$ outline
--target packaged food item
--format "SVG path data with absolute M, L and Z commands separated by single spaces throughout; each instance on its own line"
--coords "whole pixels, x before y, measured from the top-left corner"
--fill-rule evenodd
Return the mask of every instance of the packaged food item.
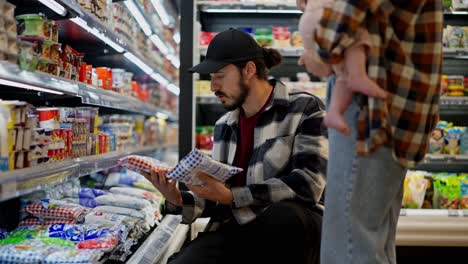
M 134 218 L 127 216 L 118 214 L 108 213 L 93 210 L 85 216 L 85 219 L 84 224 L 93 225 L 114 226 L 124 224 L 132 226 L 132 224 L 136 224 L 136 218 Z
M 411 208 L 418 209 L 422 207 L 425 196 L 426 190 L 429 181 L 425 178 L 423 173 L 417 172 L 408 172 L 405 179 L 404 184 L 404 194 L 402 202 L 402 206 L 405 208 Z
M 208 46 L 214 37 L 217 33 L 215 32 L 201 32 L 200 35 L 200 46 Z
M 134 197 L 126 195 L 114 194 L 106 194 L 108 195 L 103 195 L 96 198 L 96 200 L 99 204 L 104 205 L 108 205 L 121 207 L 137 209 L 141 209 L 146 207 L 151 206 L 151 203 L 144 199 Z
M 57 224 L 76 224 L 76 222 L 75 220 L 71 220 L 53 219 L 47 219 L 41 220 L 35 217 L 29 217 L 19 222 L 18 226 L 23 226 L 40 225 L 38 226 Z
M 115 91 L 121 93 L 124 87 L 124 75 L 125 71 L 126 70 L 114 68 L 116 69 L 112 69 L 112 87 L 114 90 Z
M 468 209 L 468 174 L 465 173 L 460 175 L 461 185 L 460 204 L 459 208 L 462 209 Z
M 169 172 L 166 176 L 169 179 L 177 180 L 191 185 L 202 185 L 203 183 L 196 177 L 197 173 L 201 171 L 210 175 L 220 181 L 224 182 L 233 176 L 241 172 L 243 170 L 240 168 L 221 163 L 217 161 L 212 159 L 207 155 L 197 149 L 194 149 L 178 163 L 174 169 Z
M 438 128 L 436 127 L 433 131 L 431 135 L 430 142 L 430 146 L 429 153 L 434 154 L 442 154 L 444 153 L 445 143 L 444 131 L 442 128 Z
M 434 190 L 433 203 L 434 209 L 458 209 L 459 205 L 459 200 L 461 192 L 461 182 L 459 177 L 455 174 L 450 175 L 444 174 L 440 174 L 435 177 L 434 182 Z
M 136 218 L 146 220 L 154 217 L 149 210 L 138 210 L 130 208 L 128 208 L 113 206 L 104 205 L 102 206 L 98 206 L 94 208 L 94 212 L 100 212 L 107 213 L 116 214 L 133 217 Z
M 292 46 L 295 47 L 301 47 L 303 46 L 303 42 L 302 37 L 299 31 L 294 31 L 292 34 Z
M 468 155 L 468 129 L 466 126 L 463 130 L 463 132 L 460 138 L 460 146 L 461 152 L 460 154 L 464 155 Z
M 48 255 L 45 258 L 44 264 L 59 264 L 92 263 L 97 263 L 103 256 L 104 252 L 100 250 L 87 250 L 68 249 L 56 251 Z
M 104 252 L 109 252 L 115 248 L 118 244 L 119 242 L 117 238 L 115 237 L 106 237 L 102 238 L 99 238 L 88 240 L 83 241 L 78 243 L 77 246 L 78 249 L 98 249 L 103 251 Z
M 114 194 L 127 195 L 150 200 L 158 200 L 161 198 L 156 193 L 147 191 L 145 190 L 135 188 L 123 187 L 111 187 L 110 192 Z
M 53 238 L 59 238 L 64 240 L 68 240 L 72 242 L 77 242 L 86 240 L 85 239 L 85 235 L 86 231 L 84 226 L 82 225 L 55 224 L 49 226 L 47 226 L 43 229 L 39 235 L 42 236 Z
M 268 46 L 272 46 L 273 42 L 273 37 L 272 30 L 269 28 L 257 28 L 255 31 L 255 39 L 259 45 L 263 47 Z
M 452 76 L 448 76 L 448 91 L 447 96 L 463 96 L 464 94 L 464 77 L 462 76 L 454 75 L 450 75 Z
M 445 138 L 446 142 L 445 143 L 445 152 L 446 154 L 455 155 L 459 155 L 461 151 L 460 144 L 460 139 L 462 135 L 462 129 L 459 127 L 453 127 L 447 129 L 445 134 Z
M 274 46 L 277 48 L 283 48 L 290 47 L 291 45 L 291 33 L 288 28 L 289 27 L 280 26 L 277 26 L 273 27 L 273 32 Z
M 36 202 L 26 206 L 23 210 L 40 219 L 53 219 L 74 220 L 79 219 L 84 216 L 84 215 L 88 210 L 82 206 L 76 205 L 75 206 L 71 205 L 55 205 L 47 209 L 41 202 Z
M 164 173 L 169 171 L 170 169 L 164 166 L 163 165 L 159 160 L 153 158 L 142 156 L 134 155 L 130 155 L 126 157 L 118 160 L 119 164 L 123 167 L 136 172 L 144 172 L 151 173 L 151 171 L 158 172 L 162 172 Z
M 442 75 L 441 80 L 441 96 L 446 95 L 448 92 L 448 75 L 444 75 L 446 74 Z
M 28 245 L 10 245 L 6 246 L 0 247 L 0 263 L 31 264 L 42 264 L 42 262 L 45 257 L 44 253 L 38 248 L 33 247 Z
M 45 37 L 44 26 L 44 24 L 46 20 L 45 16 L 41 14 L 24 14 L 26 15 L 22 15 L 15 17 L 18 21 L 18 33 L 19 35 L 28 36 L 34 36 Z

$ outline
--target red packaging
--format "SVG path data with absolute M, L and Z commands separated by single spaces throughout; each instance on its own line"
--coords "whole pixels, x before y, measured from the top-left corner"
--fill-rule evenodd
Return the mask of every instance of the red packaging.
M 216 37 L 217 32 L 201 32 L 200 35 L 200 45 L 203 46 L 208 46 L 213 39 L 215 35 Z
M 134 81 L 132 81 L 132 96 L 137 97 L 138 97 L 138 96 L 140 92 L 140 86 L 138 82 Z
M 60 119 L 59 113 L 59 109 L 57 108 L 37 108 L 37 110 L 39 114 L 39 123 L 40 127 L 45 129 L 48 130 L 53 130 L 57 128 L 58 127 L 58 123 Z
M 86 62 L 82 62 L 79 73 L 79 81 L 82 82 L 87 82 L 87 66 Z
M 96 72 L 98 80 L 98 87 L 105 89 L 108 89 L 108 82 L 107 78 L 108 74 L 108 68 L 104 67 L 98 67 L 97 69 L 96 67 Z
M 92 69 L 93 69 L 92 65 L 86 65 L 86 81 L 88 84 L 92 84 Z
M 73 156 L 72 155 L 72 142 L 73 134 L 71 129 L 66 129 L 62 132 L 64 132 L 64 137 L 65 147 L 66 155 L 69 157 Z
M 112 69 L 108 68 L 106 79 L 107 82 L 106 87 L 107 85 L 107 89 L 112 90 L 113 88 L 112 72 Z

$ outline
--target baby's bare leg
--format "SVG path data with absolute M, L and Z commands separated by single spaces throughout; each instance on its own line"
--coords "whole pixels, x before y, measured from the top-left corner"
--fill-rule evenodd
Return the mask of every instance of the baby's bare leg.
M 347 82 L 344 76 L 338 76 L 335 85 L 331 100 L 330 107 L 324 119 L 324 123 L 328 128 L 332 128 L 344 134 L 349 136 L 351 134 L 351 130 L 345 120 L 343 115 L 346 110 L 352 101 L 353 91 L 347 87 Z
M 364 45 L 359 45 L 352 47 L 345 51 L 345 57 L 344 64 L 346 69 L 347 75 L 347 83 L 350 89 L 355 92 L 361 93 L 370 97 L 386 98 L 386 92 L 381 88 L 373 81 L 369 78 L 366 69 L 366 61 L 367 61 L 365 49 Z

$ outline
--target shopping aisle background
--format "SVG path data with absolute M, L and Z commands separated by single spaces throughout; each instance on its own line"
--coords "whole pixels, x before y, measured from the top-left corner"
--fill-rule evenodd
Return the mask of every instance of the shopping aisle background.
M 119 160 L 131 154 L 153 157 L 172 165 L 178 162 L 178 142 L 179 46 L 180 40 L 178 10 L 175 1 L 154 0 L 150 1 L 66 0 L 0 0 L 0 261 L 47 263 L 58 261 L 73 263 L 81 261 L 120 263 L 146 257 L 151 253 L 151 261 L 157 261 L 170 242 L 168 238 L 176 232 L 180 218 L 166 218 L 160 224 L 162 197 L 143 176 L 124 170 L 119 166 Z M 146 238 L 152 238 L 152 248 L 141 247 Z M 157 226 L 166 232 L 155 232 Z M 163 244 L 159 251 L 153 247 Z
M 444 51 L 442 93 L 440 104 L 440 114 L 441 120 L 431 142 L 431 151 L 419 167 L 410 172 L 405 183 L 405 196 L 399 224 L 397 238 L 399 259 L 404 263 L 426 260 L 434 260 L 437 256 L 447 258 L 462 255 L 468 245 L 468 213 L 467 208 L 468 182 L 466 174 L 468 170 L 468 144 L 467 140 L 468 112 L 468 46 L 466 42 L 468 35 L 467 27 L 468 7 L 456 1 L 444 1 Z M 190 65 L 195 64 L 204 58 L 208 44 L 216 33 L 232 27 L 239 28 L 251 34 L 262 45 L 279 49 L 284 58 L 284 64 L 271 71 L 271 76 L 286 82 L 289 87 L 306 90 L 322 98 L 326 96 L 325 85 L 321 80 L 306 73 L 304 68 L 297 66 L 297 61 L 303 50 L 297 34 L 297 26 L 301 13 L 296 9 L 294 1 L 183 1 L 182 9 L 186 6 L 187 13 L 181 17 L 182 39 L 191 46 L 182 46 L 181 53 L 184 58 L 194 58 Z M 210 153 L 212 146 L 213 123 L 226 111 L 210 91 L 209 76 L 185 76 L 182 65 L 181 80 L 183 87 L 192 87 L 191 91 L 183 90 L 180 99 L 185 105 L 194 102 L 195 114 L 192 118 L 191 111 L 181 116 L 181 122 L 191 129 L 190 135 L 180 140 L 181 150 L 187 150 L 192 146 L 196 146 Z M 194 7 L 197 11 L 191 16 L 190 11 Z

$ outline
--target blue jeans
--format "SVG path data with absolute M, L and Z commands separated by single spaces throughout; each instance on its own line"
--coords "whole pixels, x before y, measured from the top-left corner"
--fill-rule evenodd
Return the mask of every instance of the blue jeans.
M 341 134 L 334 130 L 329 128 L 329 157 L 327 173 L 327 182 L 321 246 L 321 263 L 325 264 L 378 263 L 396 263 L 395 243 L 396 227 L 399 215 L 403 193 L 403 185 L 406 169 L 393 159 L 391 149 L 387 147 L 382 147 L 367 157 L 356 156 L 356 132 L 359 108 L 356 96 L 344 115 L 352 131 L 352 135 L 348 137 Z M 335 77 L 330 77 L 328 84 L 327 108 L 333 91 Z

